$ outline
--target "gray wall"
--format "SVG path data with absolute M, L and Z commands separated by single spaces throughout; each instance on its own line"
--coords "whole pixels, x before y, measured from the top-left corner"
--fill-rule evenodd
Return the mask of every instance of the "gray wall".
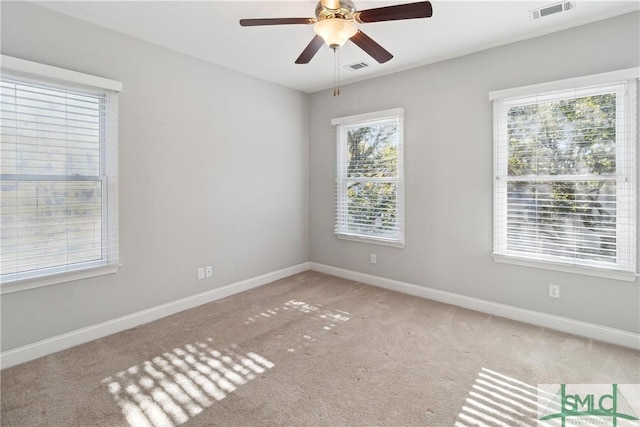
M 493 90 L 630 67 L 639 65 L 638 13 L 349 86 L 335 99 L 328 90 L 310 96 L 268 83 L 57 14 L 28 3 L 2 2 L 1 53 L 122 81 L 125 89 L 120 98 L 120 204 L 121 268 L 117 274 L 1 296 L 3 351 L 306 261 L 312 261 L 635 332 L 640 332 L 638 284 L 493 263 L 490 256 L 492 236 L 492 151 L 491 108 L 486 96 Z M 331 118 L 403 106 L 406 114 L 406 248 L 398 249 L 337 240 L 333 234 L 335 147 Z M 196 267 L 213 264 L 214 278 L 197 282 Z M 546 295 L 549 282 L 561 285 L 562 299 L 550 300 Z M 379 255 L 376 266 L 368 263 L 372 251 Z
M 1 49 L 4 54 L 122 81 L 125 89 L 120 97 L 120 198 L 120 256 L 122 267 L 117 274 L 41 288 L 2 296 L 2 347 L 3 351 L 238 281 L 302 263 L 309 260 L 308 213 L 308 95 L 262 81 L 25 3 L 2 2 Z M 196 267 L 214 265 L 214 278 L 196 281 Z
M 340 98 L 334 98 L 326 91 L 311 96 L 310 148 L 311 168 L 310 173 L 311 261 L 415 284 L 634 332 L 640 332 L 640 298 L 638 281 L 633 283 L 496 263 L 492 259 L 492 109 L 487 97 L 490 91 L 639 66 L 640 44 L 639 13 L 633 13 L 593 24 L 496 48 L 431 65 L 344 87 Z M 337 240 L 333 233 L 335 143 L 333 130 L 330 124 L 332 118 L 403 106 L 405 113 L 406 247 L 401 249 Z M 550 282 L 561 286 L 561 299 L 553 300 L 547 297 Z M 377 253 L 377 265 L 369 264 L 369 253 Z

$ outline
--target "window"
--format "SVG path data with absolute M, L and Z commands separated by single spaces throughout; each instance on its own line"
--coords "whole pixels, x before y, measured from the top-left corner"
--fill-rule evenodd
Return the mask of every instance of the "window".
M 0 216 L 1 248 L 0 275 L 3 293 L 14 288 L 12 284 L 47 277 L 49 281 L 41 281 L 30 287 L 70 280 L 69 272 L 94 270 L 83 277 L 99 274 L 95 270 L 98 266 L 102 272 L 112 272 L 118 262 L 117 197 L 117 93 L 120 83 L 9 57 L 3 56 L 0 89 L 0 151 L 1 159 L 0 180 Z
M 382 244 L 399 247 L 404 247 L 403 204 L 403 108 L 334 119 L 331 124 L 336 126 L 337 144 L 337 195 L 335 232 L 338 238 Z
M 536 266 L 623 279 L 636 280 L 636 153 L 637 69 L 632 69 L 529 87 L 493 92 L 490 96 L 494 103 L 494 258 L 499 261 L 523 263 L 534 260 Z

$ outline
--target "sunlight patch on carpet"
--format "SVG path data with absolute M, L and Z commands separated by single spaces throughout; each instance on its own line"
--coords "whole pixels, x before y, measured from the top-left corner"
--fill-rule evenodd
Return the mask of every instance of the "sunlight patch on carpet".
M 237 343 L 221 351 L 211 348 L 213 340 L 209 338 L 203 342 L 197 342 L 180 347 L 106 378 L 102 382 L 107 388 L 131 427 L 173 427 L 189 422 L 202 411 L 275 366 L 273 362 L 254 352 L 240 353 Z M 267 321 L 277 316 L 303 316 L 311 320 L 311 326 L 307 325 L 294 335 L 277 334 L 274 344 L 280 342 L 280 352 L 293 353 L 300 349 L 306 348 L 328 334 L 337 334 L 336 326 L 349 320 L 352 314 L 339 310 L 331 310 L 322 306 L 295 300 L 290 300 L 279 306 L 259 313 L 248 318 L 244 325 L 248 326 Z M 277 352 L 277 345 L 270 350 Z
M 274 364 L 262 356 L 251 351 L 241 355 L 236 344 L 221 351 L 216 350 L 209 345 L 214 341 L 210 338 L 202 342 L 188 344 L 106 378 L 102 382 L 110 392 L 131 427 L 169 427 L 183 424 L 217 401 L 221 400 L 241 386 L 274 367 Z
M 288 312 L 298 312 L 304 314 L 311 314 L 320 319 L 328 321 L 343 322 L 349 320 L 352 314 L 339 310 L 329 310 L 320 305 L 309 304 L 303 301 L 289 300 L 281 306 L 272 309 L 266 310 L 256 315 L 249 317 L 245 322 L 245 326 L 258 321 L 262 318 L 268 318 Z
M 266 310 L 250 317 L 243 323 L 246 325 L 251 325 L 276 316 L 289 315 L 297 315 L 310 317 L 314 321 L 319 322 L 318 327 L 301 333 L 298 333 L 294 339 L 293 346 L 288 347 L 286 352 L 293 353 L 297 350 L 302 349 L 316 342 L 321 335 L 326 334 L 334 330 L 336 326 L 347 321 L 351 318 L 352 314 L 341 310 L 325 308 L 321 305 L 310 304 L 302 301 L 293 300 L 289 300 L 281 306 Z
M 547 425 L 537 419 L 540 394 L 543 393 L 538 387 L 489 369 L 482 368 L 475 380 L 456 421 L 455 426 L 460 427 L 478 426 L 482 427 L 489 426 L 509 427 L 520 426 L 542 426 Z

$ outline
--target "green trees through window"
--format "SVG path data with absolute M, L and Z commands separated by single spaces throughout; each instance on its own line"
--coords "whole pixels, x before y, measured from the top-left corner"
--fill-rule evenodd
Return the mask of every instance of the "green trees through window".
M 357 128 L 347 131 L 348 160 L 347 177 L 348 220 L 357 231 L 379 233 L 387 233 L 394 230 L 396 225 L 396 209 L 397 187 L 395 179 L 398 175 L 398 152 L 397 123 L 384 123 L 376 125 Z
M 507 245 L 509 249 L 538 252 L 552 255 L 569 256 L 610 262 L 616 258 L 616 104 L 615 93 L 511 107 L 508 112 L 508 225 Z

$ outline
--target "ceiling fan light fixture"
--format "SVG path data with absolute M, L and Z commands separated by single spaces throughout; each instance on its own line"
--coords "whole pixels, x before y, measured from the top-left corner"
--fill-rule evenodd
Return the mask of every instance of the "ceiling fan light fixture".
M 327 45 L 333 49 L 338 48 L 343 46 L 347 40 L 354 36 L 359 31 L 353 21 L 341 18 L 327 18 L 316 23 L 314 27 L 314 32 L 324 40 Z

